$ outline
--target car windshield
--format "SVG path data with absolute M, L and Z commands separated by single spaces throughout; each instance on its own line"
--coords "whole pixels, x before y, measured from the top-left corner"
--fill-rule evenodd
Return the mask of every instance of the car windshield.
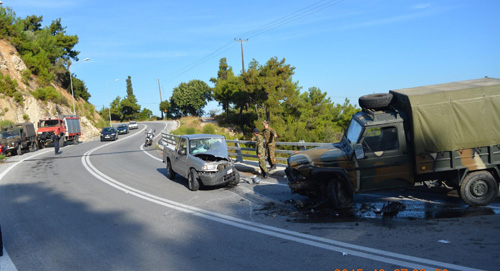
M 119 125 L 118 128 L 127 128 L 127 125 L 123 124 L 121 125 Z
M 204 154 L 211 155 L 224 158 L 228 158 L 228 152 L 226 143 L 224 138 L 206 138 L 204 139 L 194 139 L 190 141 L 190 146 L 189 150 L 191 154 L 195 155 L 200 154 Z
M 104 129 L 103 127 L 103 132 L 113 132 L 114 130 L 114 128 L 109 127 L 105 127 Z
M 346 135 L 345 135 L 347 139 L 351 145 L 357 143 L 358 140 L 361 134 L 363 127 L 354 119 L 352 119 L 347 131 Z
M 134 121 L 130 121 L 129 124 L 136 124 L 136 122 Z

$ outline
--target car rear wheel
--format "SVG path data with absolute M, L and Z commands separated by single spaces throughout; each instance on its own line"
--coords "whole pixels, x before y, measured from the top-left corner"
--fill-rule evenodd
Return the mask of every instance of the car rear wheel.
M 490 172 L 484 171 L 477 171 L 468 174 L 465 178 L 460 186 L 459 190 L 461 199 L 466 203 L 471 206 L 485 206 L 489 204 L 494 201 L 498 194 L 499 190 L 499 185 L 494 178 Z
M 168 179 L 173 180 L 175 178 L 176 174 L 172 167 L 170 160 L 168 159 L 166 164 L 167 176 Z
M 198 174 L 197 174 L 196 170 L 192 169 L 191 169 L 189 174 L 188 177 L 188 185 L 190 190 L 192 191 L 196 191 L 198 190 L 200 186 Z

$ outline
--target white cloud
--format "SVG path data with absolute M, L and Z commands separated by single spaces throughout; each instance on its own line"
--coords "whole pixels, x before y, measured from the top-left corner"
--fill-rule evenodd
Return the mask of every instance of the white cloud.
M 430 7 L 433 5 L 430 3 L 423 3 L 415 5 L 411 8 L 416 9 L 425 9 Z

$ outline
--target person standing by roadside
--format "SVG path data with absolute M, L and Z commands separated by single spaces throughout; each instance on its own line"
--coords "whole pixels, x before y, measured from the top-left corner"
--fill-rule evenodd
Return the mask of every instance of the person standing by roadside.
M 59 154 L 60 143 L 60 139 L 64 134 L 61 132 L 59 135 L 55 134 L 52 135 L 52 138 L 54 146 L 55 154 Z
M 270 170 L 272 170 L 276 169 L 276 162 L 275 151 L 276 147 L 275 140 L 277 138 L 277 134 L 275 130 L 270 127 L 269 126 L 269 122 L 267 121 L 263 121 L 264 131 L 263 129 L 262 134 L 265 140 L 265 147 L 268 161 L 270 165 Z
M 253 131 L 256 142 L 255 144 L 256 148 L 256 153 L 258 157 L 259 161 L 259 165 L 261 172 L 261 174 L 263 178 L 267 178 L 268 174 L 268 171 L 265 160 L 265 155 L 264 140 L 263 136 L 259 134 L 259 131 L 256 127 Z

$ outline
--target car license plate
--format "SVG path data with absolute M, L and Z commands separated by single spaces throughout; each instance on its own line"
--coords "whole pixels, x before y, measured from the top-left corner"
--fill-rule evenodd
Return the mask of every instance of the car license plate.
M 233 172 L 233 168 L 230 168 L 227 172 L 227 174 L 231 174 Z

